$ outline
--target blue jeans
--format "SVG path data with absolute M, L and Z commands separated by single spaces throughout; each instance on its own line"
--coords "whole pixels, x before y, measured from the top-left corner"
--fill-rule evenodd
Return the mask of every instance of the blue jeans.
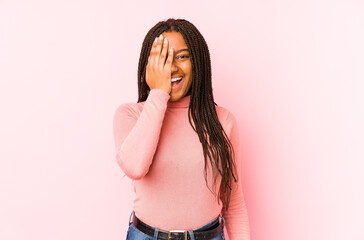
M 157 240 L 157 236 L 160 229 L 156 228 L 154 230 L 154 237 L 152 237 L 142 232 L 133 225 L 132 220 L 131 220 L 134 213 L 134 211 L 132 211 L 132 212 L 129 219 L 129 228 L 127 234 L 126 240 Z M 223 223 L 223 227 L 219 235 L 212 239 L 210 240 L 223 240 L 225 239 L 224 232 L 225 221 L 221 214 L 217 217 L 217 218 L 221 217 L 221 222 Z M 199 228 L 195 229 L 194 230 L 198 230 L 211 225 L 215 222 L 215 218 L 214 220 Z M 190 236 L 191 240 L 192 240 L 196 239 L 194 237 L 193 230 L 191 230 L 187 232 Z

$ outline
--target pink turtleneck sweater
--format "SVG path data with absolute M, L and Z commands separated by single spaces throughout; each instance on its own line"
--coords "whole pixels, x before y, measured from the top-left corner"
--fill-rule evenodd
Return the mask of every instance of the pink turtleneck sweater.
M 117 163 L 126 175 L 134 180 L 135 199 L 133 209 L 137 217 L 149 225 L 165 230 L 190 230 L 198 228 L 213 220 L 221 213 L 226 222 L 226 229 L 231 240 L 249 240 L 250 236 L 248 215 L 240 181 L 236 183 L 232 179 L 233 185 L 228 212 L 222 209 L 222 201 L 218 204 L 216 196 L 207 188 L 204 176 L 204 162 L 203 149 L 197 134 L 192 128 L 188 119 L 188 111 L 190 96 L 186 96 L 176 102 L 169 101 L 170 95 L 160 89 L 152 89 L 145 102 L 135 103 L 125 103 L 119 106 L 115 111 L 113 124 Z M 239 132 L 235 117 L 225 108 L 216 105 L 218 117 L 235 150 L 236 158 L 239 160 Z M 209 188 L 217 194 L 221 180 L 221 176 L 218 177 L 216 186 L 213 185 L 213 172 L 210 164 L 207 164 L 207 177 Z M 240 160 L 236 161 L 238 172 L 240 174 Z

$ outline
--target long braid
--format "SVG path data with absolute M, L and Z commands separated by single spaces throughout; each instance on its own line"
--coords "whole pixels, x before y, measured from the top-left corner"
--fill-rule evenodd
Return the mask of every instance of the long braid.
M 189 49 L 192 66 L 192 83 L 187 95 L 191 95 L 188 113 L 189 123 L 198 135 L 203 148 L 205 163 L 204 171 L 205 181 L 208 188 L 207 177 L 207 170 L 206 172 L 208 157 L 214 170 L 214 184 L 216 184 L 217 175 L 216 169 L 222 178 L 222 181 L 219 190 L 218 196 L 222 196 L 227 211 L 229 206 L 231 190 L 231 176 L 236 183 L 238 180 L 234 173 L 236 170 L 233 147 L 218 118 L 213 97 L 211 75 L 211 67 L 210 54 L 206 43 L 202 35 L 193 24 L 184 19 L 174 19 L 172 18 L 158 23 L 149 30 L 143 42 L 139 60 L 138 71 L 138 102 L 146 101 L 150 90 L 145 80 L 146 72 L 146 67 L 154 39 L 164 32 L 176 31 L 181 33 Z

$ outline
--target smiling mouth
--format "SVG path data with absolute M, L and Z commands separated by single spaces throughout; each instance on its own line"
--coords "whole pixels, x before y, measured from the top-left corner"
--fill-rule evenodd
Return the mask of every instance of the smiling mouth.
M 172 78 L 172 81 L 171 86 L 172 90 L 178 89 L 183 81 L 184 78 L 182 77 L 178 77 L 176 78 Z

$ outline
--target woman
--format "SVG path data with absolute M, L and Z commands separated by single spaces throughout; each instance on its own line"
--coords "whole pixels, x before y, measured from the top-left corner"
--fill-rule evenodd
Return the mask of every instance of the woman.
M 240 171 L 239 154 L 239 134 L 236 119 L 227 109 L 219 106 L 214 102 L 211 79 L 211 65 L 208 47 L 202 35 L 193 24 L 183 19 L 169 19 L 158 23 L 147 33 L 143 43 L 138 66 L 138 86 L 139 94 L 137 103 L 124 103 L 117 108 L 114 117 L 114 135 L 117 163 L 126 175 L 134 180 L 135 200 L 129 220 L 128 239 L 224 239 L 224 224 L 231 240 L 250 239 L 248 215 L 238 175 Z

